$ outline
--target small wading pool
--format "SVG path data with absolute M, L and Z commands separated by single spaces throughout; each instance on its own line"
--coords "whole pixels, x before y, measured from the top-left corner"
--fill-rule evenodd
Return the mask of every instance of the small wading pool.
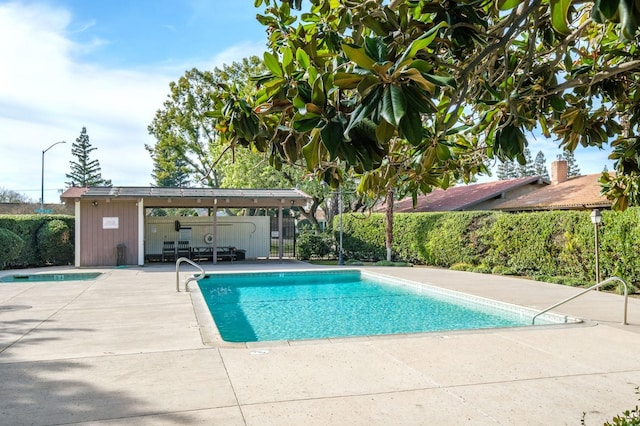
M 209 274 L 197 283 L 223 340 L 230 342 L 245 342 L 333 338 L 342 337 L 508 327 L 530 326 L 535 310 L 403 280 L 390 279 L 379 275 L 357 270 L 341 270 L 337 271 L 281 272 L 226 274 Z M 565 323 L 571 321 L 563 315 L 545 314 L 535 324 Z
M 97 272 L 87 272 L 85 273 L 55 273 L 33 274 L 16 274 L 0 277 L 0 282 L 10 283 L 29 282 L 67 281 L 83 281 L 94 280 L 103 273 Z

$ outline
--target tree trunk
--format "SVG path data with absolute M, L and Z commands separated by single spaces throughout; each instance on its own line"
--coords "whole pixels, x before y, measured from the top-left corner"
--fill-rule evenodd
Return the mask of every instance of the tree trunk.
M 394 194 L 394 190 L 390 189 L 387 193 L 385 202 L 386 204 L 386 251 L 387 261 L 392 261 L 392 254 L 393 232 L 393 214 Z
M 319 223 L 316 217 L 316 213 L 319 205 L 319 200 L 314 197 L 311 205 L 307 211 L 302 207 L 297 207 L 297 209 L 301 214 L 304 217 L 310 222 L 313 227 L 315 232 L 318 233 L 321 231 Z

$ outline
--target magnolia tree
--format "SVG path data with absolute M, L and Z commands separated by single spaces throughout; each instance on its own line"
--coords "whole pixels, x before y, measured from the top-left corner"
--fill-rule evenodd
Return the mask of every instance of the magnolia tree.
M 267 153 L 274 168 L 286 163 L 299 163 L 335 188 L 348 177 L 358 178 L 359 192 L 386 198 L 390 220 L 393 196 L 417 195 L 448 186 L 455 180 L 467 181 L 486 171 L 485 159 L 514 160 L 525 164 L 526 133 L 536 129 L 548 137 L 556 137 L 562 150 L 611 144 L 617 175 L 602 175 L 603 193 L 613 201 L 614 209 L 638 202 L 640 140 L 635 137 L 640 116 L 640 94 L 637 88 L 640 59 L 635 42 L 640 14 L 633 1 L 581 2 L 567 0 L 535 1 L 507 0 L 471 2 L 309 0 L 307 10 L 292 14 L 292 8 L 302 8 L 302 1 L 255 0 L 255 6 L 264 10 L 257 18 L 267 29 L 269 50 L 262 59 L 268 71 L 255 79 L 259 91 L 246 97 L 231 88 L 218 98 L 210 116 L 227 146 L 243 145 Z M 389 219 L 386 240 L 389 258 L 392 231 Z

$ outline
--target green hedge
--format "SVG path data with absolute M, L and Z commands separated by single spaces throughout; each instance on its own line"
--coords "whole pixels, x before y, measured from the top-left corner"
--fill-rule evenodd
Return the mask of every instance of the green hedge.
M 54 265 L 59 265 L 68 264 L 73 261 L 74 251 L 73 241 L 71 237 L 71 230 L 67 224 L 63 221 L 58 219 L 54 219 L 43 224 L 39 229 L 37 235 L 37 239 L 40 257 L 45 264 Z
M 550 211 L 525 213 L 479 212 L 409 213 L 394 214 L 394 237 L 393 248 L 394 260 L 444 267 L 465 265 L 466 269 L 496 271 L 506 271 L 517 275 L 532 276 L 568 277 L 588 283 L 595 282 L 594 261 L 594 226 L 590 220 L 589 211 Z M 640 282 L 640 208 L 630 208 L 623 212 L 603 211 L 603 226 L 599 229 L 601 277 L 617 275 L 638 287 Z M 363 260 L 380 260 L 386 258 L 385 243 L 385 219 L 383 214 L 373 214 L 366 217 L 359 215 L 343 215 L 343 245 L 349 258 Z
M 73 245 L 74 239 L 75 220 L 73 216 L 61 215 L 0 215 L 0 229 L 6 229 L 18 235 L 24 243 L 18 258 L 2 268 L 13 268 L 34 267 L 52 265 L 64 265 L 73 263 L 74 251 Z
M 6 229 L 0 228 L 0 247 L 3 247 L 0 251 L 0 269 L 5 269 L 14 263 L 19 258 L 24 246 L 24 242 L 17 234 Z

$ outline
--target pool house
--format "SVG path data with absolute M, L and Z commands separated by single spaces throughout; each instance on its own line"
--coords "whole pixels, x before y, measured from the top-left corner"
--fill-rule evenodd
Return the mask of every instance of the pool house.
M 75 223 L 75 267 L 96 266 L 143 265 L 147 262 L 175 261 L 176 257 L 187 257 L 203 261 L 239 260 L 243 259 L 274 258 L 270 248 L 277 243 L 278 252 L 275 258 L 283 259 L 285 240 L 295 236 L 295 226 L 286 226 L 294 220 L 284 212 L 293 207 L 304 207 L 310 201 L 310 197 L 301 191 L 294 189 L 229 189 L 195 188 L 121 187 L 93 187 L 85 188 L 71 187 L 60 196 L 64 203 L 74 205 Z M 206 213 L 196 216 L 154 216 L 150 213 L 155 209 L 191 209 Z M 259 211 L 263 215 L 245 216 L 226 216 L 222 214 L 225 210 L 241 208 Z

